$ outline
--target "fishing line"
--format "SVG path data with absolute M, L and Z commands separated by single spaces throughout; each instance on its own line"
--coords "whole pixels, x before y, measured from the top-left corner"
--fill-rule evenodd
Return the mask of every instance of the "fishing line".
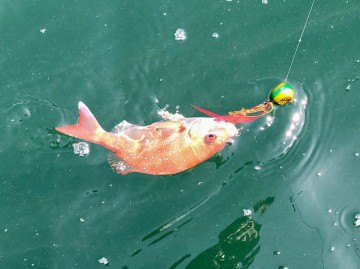
M 315 2 L 315 0 L 313 0 L 312 4 L 309 11 L 304 25 L 298 42 L 296 48 L 291 62 L 285 79 L 285 82 L 287 82 L 288 77 L 294 61 L 299 47 L 300 43 L 302 40 L 302 38 L 310 16 Z

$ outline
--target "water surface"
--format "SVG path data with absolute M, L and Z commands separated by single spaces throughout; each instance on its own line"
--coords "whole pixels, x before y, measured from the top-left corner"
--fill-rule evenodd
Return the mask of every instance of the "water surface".
M 103 257 L 108 258 L 110 268 L 358 268 L 360 260 L 359 228 L 354 227 L 355 214 L 359 213 L 360 169 L 359 113 L 360 41 L 358 37 L 360 7 L 357 1 L 316 1 L 289 78 L 296 91 L 296 101 L 292 105 L 278 108 L 270 115 L 250 124 L 240 125 L 241 135 L 221 152 L 208 161 L 189 171 L 175 176 L 161 177 L 137 174 L 119 175 L 112 172 L 107 163 L 107 150 L 91 144 L 91 152 L 86 158 L 73 154 L 71 145 L 79 140 L 58 134 L 53 127 L 75 122 L 77 118 L 77 101 L 85 101 L 107 131 L 122 120 L 142 125 L 160 120 L 156 110 L 166 105 L 174 112 L 177 105 L 186 117 L 202 115 L 190 106 L 195 104 L 220 114 L 261 103 L 266 100 L 271 89 L 284 79 L 312 1 L 226 1 L 159 1 L 145 4 L 139 1 L 47 1 L 5 1 L 0 4 L 1 89 L 0 182 L 0 260 L 2 268 L 103 268 L 98 260 Z M 187 33 L 186 40 L 176 41 L 174 34 L 179 27 Z M 243 209 L 251 209 L 252 215 L 245 217 Z

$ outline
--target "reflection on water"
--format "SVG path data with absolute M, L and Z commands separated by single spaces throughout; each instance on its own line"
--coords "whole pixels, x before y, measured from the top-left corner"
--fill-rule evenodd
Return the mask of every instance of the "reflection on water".
M 203 252 L 191 261 L 186 268 L 190 269 L 193 268 L 238 268 L 248 268 L 255 258 L 260 249 L 258 243 L 260 239 L 260 235 L 259 234 L 261 226 L 252 219 L 244 216 L 239 218 L 232 223 L 218 235 L 219 243 Z
M 260 245 L 259 245 L 261 225 L 250 216 L 241 216 L 223 230 L 218 236 L 219 242 L 214 246 L 204 251 L 192 260 L 186 267 L 187 269 L 194 268 L 219 268 L 249 268 L 258 253 L 260 249 Z M 274 202 L 274 197 L 269 197 L 254 204 L 254 211 L 263 214 L 268 207 Z

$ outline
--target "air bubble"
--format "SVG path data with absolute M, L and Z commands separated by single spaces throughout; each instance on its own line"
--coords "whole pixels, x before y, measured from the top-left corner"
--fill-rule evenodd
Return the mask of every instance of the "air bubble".
M 80 143 L 75 143 L 71 146 L 73 146 L 73 150 L 74 154 L 76 154 L 82 157 L 87 155 L 88 153 L 89 155 L 90 150 L 89 145 L 85 142 L 78 142 Z
M 187 37 L 186 33 L 184 29 L 178 28 L 180 29 L 177 29 L 175 33 L 174 32 L 175 40 L 179 41 L 182 41 L 186 39 Z
M 254 170 L 258 171 L 262 169 L 261 168 L 260 166 L 254 166 Z
M 100 258 L 98 261 L 100 264 L 108 265 L 109 263 L 108 259 L 105 257 Z
M 243 209 L 243 215 L 246 216 L 250 216 L 252 213 L 251 209 Z

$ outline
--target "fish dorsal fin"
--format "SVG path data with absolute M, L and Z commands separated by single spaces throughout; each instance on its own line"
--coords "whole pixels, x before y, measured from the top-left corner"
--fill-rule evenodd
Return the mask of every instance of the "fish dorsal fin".
M 124 120 L 113 128 L 111 132 L 112 133 L 119 135 L 124 135 L 128 138 L 129 138 L 134 142 L 138 142 L 143 140 L 146 135 L 147 131 L 148 132 L 145 126 L 141 126 L 133 124 L 130 123 Z
M 111 131 L 111 133 L 113 133 L 118 134 L 123 132 L 127 130 L 136 126 L 138 126 L 133 124 L 132 124 L 128 122 L 125 120 L 124 120 L 118 124 L 114 127 L 113 128 Z
M 131 172 L 135 172 L 135 169 L 128 164 L 117 156 L 115 153 L 111 152 L 108 155 L 108 162 L 113 171 L 119 174 L 123 174 L 124 175 Z

